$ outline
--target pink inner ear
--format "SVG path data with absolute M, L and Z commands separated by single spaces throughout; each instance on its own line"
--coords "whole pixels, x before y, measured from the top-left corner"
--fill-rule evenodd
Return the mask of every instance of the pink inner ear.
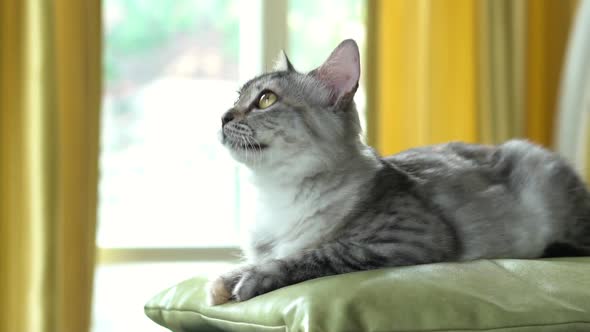
M 345 40 L 334 50 L 330 56 L 320 68 L 318 68 L 318 77 L 328 85 L 334 89 L 337 98 L 354 90 L 358 82 L 360 75 L 360 69 L 359 52 L 356 43 L 352 40 Z

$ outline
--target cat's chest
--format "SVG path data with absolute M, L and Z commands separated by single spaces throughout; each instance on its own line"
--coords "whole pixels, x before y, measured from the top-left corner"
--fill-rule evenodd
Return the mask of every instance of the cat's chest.
M 277 206 L 261 207 L 254 224 L 250 226 L 247 234 L 250 260 L 269 259 L 283 258 L 313 245 L 318 241 L 319 235 L 325 232 L 325 229 L 329 222 L 326 218 L 325 214 L 316 207 L 310 206 L 306 206 L 298 204 L 285 208 L 278 208 Z
M 261 200 L 256 219 L 248 228 L 245 251 L 249 261 L 255 261 L 267 259 L 278 259 L 290 256 L 305 249 L 318 246 L 339 224 L 353 207 L 353 201 L 350 197 L 342 197 L 338 195 L 332 195 L 328 197 L 311 196 L 307 199 L 299 200 L 294 199 L 282 201 L 278 195 L 273 199 Z

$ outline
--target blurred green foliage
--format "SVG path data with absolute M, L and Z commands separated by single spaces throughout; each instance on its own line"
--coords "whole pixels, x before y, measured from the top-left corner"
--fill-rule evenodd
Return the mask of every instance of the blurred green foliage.
M 103 0 L 103 11 L 105 16 L 104 49 L 104 75 L 107 83 L 118 81 L 121 77 L 122 66 L 132 61 L 145 61 L 148 56 L 166 47 L 167 43 L 175 38 L 188 34 L 192 36 L 212 32 L 221 38 L 223 56 L 233 62 L 238 63 L 239 41 L 239 15 L 238 0 Z M 366 11 L 365 0 L 290 0 L 288 6 L 289 55 L 299 69 L 307 70 L 322 63 L 339 41 L 356 35 L 357 27 L 362 29 Z
M 239 48 L 239 19 L 237 11 L 237 1 L 232 0 L 106 0 L 103 3 L 103 12 L 116 17 L 112 24 L 105 24 L 104 41 L 104 71 L 107 82 L 118 80 L 120 75 L 120 59 L 128 59 L 141 56 L 157 50 L 176 35 L 191 34 L 198 34 L 200 29 L 214 30 L 220 34 L 223 39 L 223 49 L 224 55 L 237 59 Z

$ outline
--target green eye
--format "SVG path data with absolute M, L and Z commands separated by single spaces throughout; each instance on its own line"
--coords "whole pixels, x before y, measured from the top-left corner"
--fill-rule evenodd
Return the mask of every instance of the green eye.
M 259 99 L 257 105 L 259 109 L 265 109 L 269 107 L 274 104 L 277 100 L 277 96 L 273 93 L 268 91 L 263 93 L 262 94 Z

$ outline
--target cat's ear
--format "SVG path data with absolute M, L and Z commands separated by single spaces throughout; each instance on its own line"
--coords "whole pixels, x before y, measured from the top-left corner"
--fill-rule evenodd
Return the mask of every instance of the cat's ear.
M 342 96 L 352 97 L 357 90 L 360 74 L 360 57 L 358 47 L 355 41 L 351 39 L 347 39 L 340 43 L 322 65 L 311 72 L 310 75 L 314 76 L 326 84 L 332 90 L 334 102 L 338 101 Z
M 289 60 L 286 54 L 282 49 L 275 60 L 275 61 L 273 69 L 275 71 L 295 71 L 294 67 L 293 66 Z

